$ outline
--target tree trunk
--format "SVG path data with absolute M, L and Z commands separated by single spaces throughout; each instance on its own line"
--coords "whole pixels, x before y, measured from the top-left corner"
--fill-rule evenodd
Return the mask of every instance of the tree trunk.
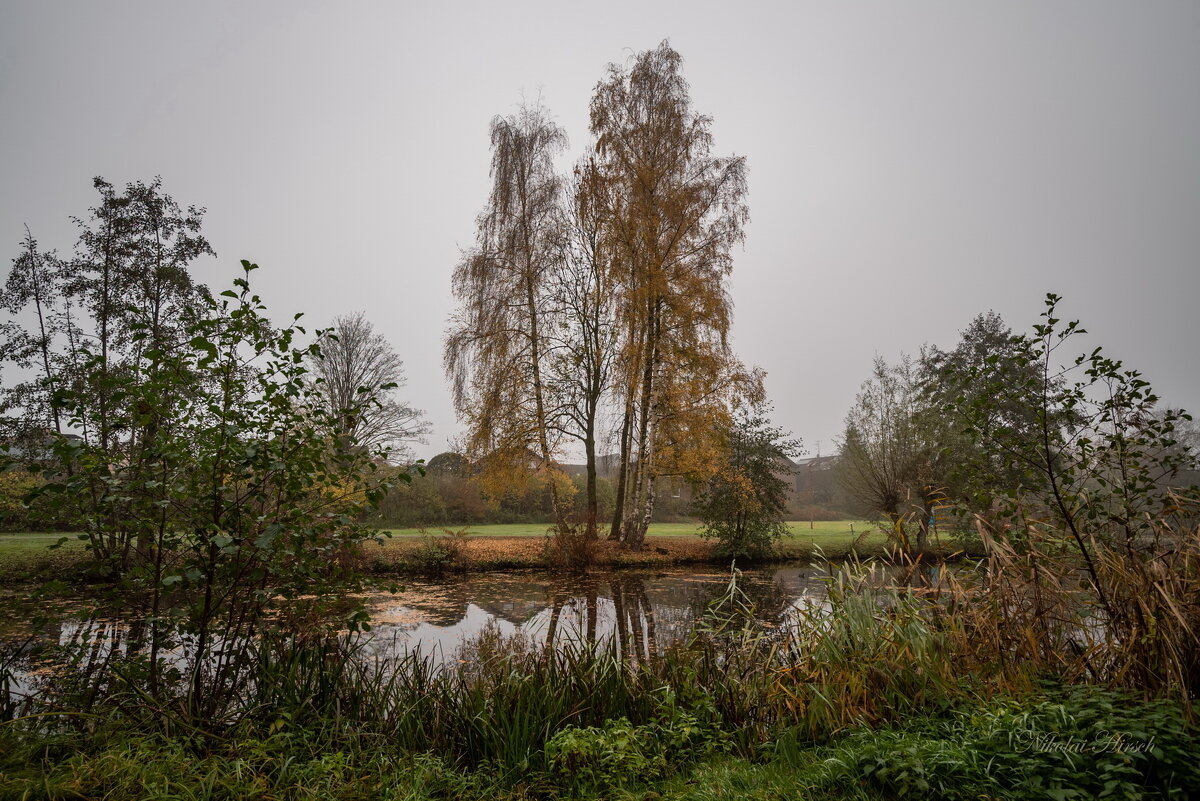
M 596 454 L 595 452 L 594 415 L 589 415 L 588 426 L 585 438 L 587 510 L 586 515 L 586 536 L 589 541 L 597 540 L 598 512 Z
M 633 412 L 632 403 L 633 388 L 631 386 L 627 392 L 620 444 L 620 459 L 618 479 L 615 495 L 613 521 L 608 539 L 612 541 L 621 541 L 623 533 L 623 520 L 625 512 L 625 501 L 629 468 Z
M 530 331 L 531 365 L 536 415 L 537 434 L 542 463 L 541 468 L 548 478 L 557 531 L 564 532 L 568 530 L 565 516 L 561 503 L 556 482 L 551 472 L 551 455 L 547 435 L 547 427 L 540 367 L 541 345 L 538 324 L 538 314 L 532 274 L 526 273 L 526 298 L 529 317 Z M 532 270 L 531 264 L 527 269 Z
M 649 304 L 646 358 L 642 378 L 637 450 L 637 481 L 635 485 L 635 501 L 631 516 L 633 523 L 631 530 L 627 531 L 624 540 L 625 547 L 636 551 L 642 548 L 654 506 L 654 441 L 657 399 L 656 371 L 660 331 L 659 318 L 662 301 L 656 300 Z

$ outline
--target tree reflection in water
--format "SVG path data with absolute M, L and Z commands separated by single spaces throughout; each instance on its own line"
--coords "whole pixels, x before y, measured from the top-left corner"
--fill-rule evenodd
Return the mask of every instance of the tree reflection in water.
M 379 653 L 418 650 L 441 661 L 452 659 L 462 644 L 490 626 L 501 635 L 526 637 L 532 647 L 545 649 L 580 643 L 595 645 L 611 637 L 618 654 L 637 663 L 654 659 L 661 649 L 687 635 L 695 623 L 727 589 L 730 573 L 726 570 L 671 569 L 666 571 L 620 570 L 567 575 L 541 571 L 467 574 L 438 580 L 414 578 L 398 595 L 382 591 L 365 598 L 373 625 L 372 651 Z M 55 646 L 71 646 L 79 669 L 92 674 L 125 653 L 137 653 L 140 640 L 138 617 L 113 610 L 83 612 L 76 606 L 35 630 L 6 631 L 0 622 L 0 639 L 18 643 L 33 635 L 24 656 L 31 657 Z M 823 602 L 825 591 L 821 569 L 802 564 L 745 570 L 737 586 L 765 628 L 781 626 L 792 606 Z

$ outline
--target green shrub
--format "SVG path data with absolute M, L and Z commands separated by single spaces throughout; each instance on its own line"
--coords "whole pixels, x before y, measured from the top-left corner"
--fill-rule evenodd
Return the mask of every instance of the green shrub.
M 718 554 L 734 557 L 759 557 L 769 552 L 775 542 L 789 532 L 783 518 L 787 511 L 789 483 L 780 477 L 780 458 L 799 453 L 799 442 L 788 438 L 782 429 L 770 426 L 767 416 L 769 406 L 740 409 L 730 423 L 720 429 L 724 454 L 723 463 L 692 502 L 692 511 L 703 522 L 702 537 L 719 539 Z
M 423 536 L 419 545 L 408 553 L 408 558 L 419 571 L 437 576 L 449 571 L 460 571 L 466 569 L 467 561 L 465 550 L 466 539 L 469 535 L 467 527 L 457 530 L 443 529 L 444 534 L 440 536 Z
M 548 773 L 552 779 L 566 787 L 586 792 L 606 791 L 632 784 L 658 780 L 689 764 L 725 750 L 729 740 L 714 727 L 704 725 L 696 716 L 675 706 L 673 695 L 667 692 L 658 721 L 636 727 L 626 718 L 608 720 L 600 727 L 571 726 L 560 730 L 546 743 L 545 754 Z
M 612 789 L 640 780 L 645 781 L 661 777 L 666 772 L 666 762 L 662 755 L 648 748 L 643 731 L 632 726 L 626 718 L 608 721 L 601 727 L 568 727 L 561 730 L 547 742 L 545 750 L 549 774 L 565 784 L 579 789 L 594 790 Z
M 1186 798 L 1189 791 L 1200 786 L 1200 747 L 1176 703 L 1165 701 L 1142 702 L 1127 694 L 1094 687 L 1082 686 L 1052 691 L 1034 702 L 1009 700 L 958 712 L 946 719 L 924 718 L 897 729 L 855 732 L 840 740 L 822 766 L 824 783 L 870 797 L 968 799 L 990 798 L 1055 800 L 1108 798 L 1120 800 Z

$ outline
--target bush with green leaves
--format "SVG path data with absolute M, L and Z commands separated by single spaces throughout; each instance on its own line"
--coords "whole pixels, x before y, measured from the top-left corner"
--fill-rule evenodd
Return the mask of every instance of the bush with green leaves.
M 545 754 L 550 774 L 567 785 L 583 790 L 607 790 L 636 782 L 659 778 L 666 770 L 666 763 L 662 754 L 649 747 L 644 732 L 630 724 L 626 718 L 606 721 L 601 727 L 568 727 L 559 731 L 546 743 Z
M 140 374 L 109 371 L 82 387 L 59 389 L 55 405 L 73 428 L 87 427 L 99 392 L 123 411 L 109 415 L 109 440 L 54 437 L 55 464 L 48 466 L 41 496 L 77 508 L 87 525 L 83 537 L 115 581 L 114 590 L 137 622 L 123 655 L 128 673 L 149 696 L 184 691 L 189 711 L 211 721 L 235 694 L 234 687 L 245 680 L 253 637 L 303 618 L 306 628 L 319 621 L 322 603 L 334 604 L 351 579 L 346 552 L 376 533 L 355 522 L 382 497 L 397 473 L 378 468 L 381 457 L 336 434 L 339 420 L 362 409 L 331 410 L 306 368 L 331 332 L 318 330 L 310 344 L 300 344 L 307 333 L 296 316 L 288 326 L 275 327 L 248 280 L 256 265 L 243 261 L 244 277 L 179 322 L 184 341 L 170 348 L 155 346 L 147 326 L 131 323 L 132 342 L 146 345 Z M 186 657 L 186 680 L 177 688 L 168 680 L 182 652 Z
M 998 700 L 979 707 L 967 706 L 944 718 L 921 718 L 896 728 L 853 732 L 831 748 L 819 771 L 819 784 L 842 789 L 854 797 L 970 799 L 993 798 L 1053 800 L 1109 798 L 1122 800 L 1185 798 L 1200 785 L 1200 751 L 1193 726 L 1186 721 L 1179 705 L 1168 701 L 1144 702 L 1132 695 L 1089 686 L 1053 689 L 1038 699 Z
M 658 718 L 650 723 L 634 727 L 627 718 L 609 719 L 599 726 L 569 726 L 559 730 L 545 745 L 545 759 L 549 776 L 563 786 L 582 792 L 610 791 L 616 788 L 655 781 L 673 773 L 694 762 L 728 750 L 728 737 L 690 713 L 675 706 L 668 696 Z
M 703 522 L 702 537 L 718 539 L 720 552 L 729 556 L 758 556 L 768 551 L 774 542 L 788 532 L 783 518 L 787 511 L 788 482 L 780 476 L 790 473 L 791 465 L 786 457 L 799 452 L 799 442 L 788 438 L 783 430 L 770 425 L 764 408 L 741 408 L 723 434 L 724 461 L 693 502 L 693 511 Z
M 954 431 L 979 445 L 967 451 L 968 492 L 989 510 L 1016 519 L 1039 518 L 1065 531 L 1088 560 L 1092 541 L 1136 552 L 1154 548 L 1159 521 L 1194 512 L 1200 489 L 1185 485 L 1186 469 L 1195 456 L 1181 439 L 1182 429 L 1192 417 L 1184 410 L 1165 407 L 1142 374 L 1096 348 L 1080 353 L 1064 354 L 1085 331 L 1078 321 L 1065 322 L 1057 316 L 1060 296 L 1048 294 L 1041 320 L 1030 333 L 1011 337 L 1004 348 L 979 359 L 958 362 L 944 360 L 937 376 L 941 409 Z

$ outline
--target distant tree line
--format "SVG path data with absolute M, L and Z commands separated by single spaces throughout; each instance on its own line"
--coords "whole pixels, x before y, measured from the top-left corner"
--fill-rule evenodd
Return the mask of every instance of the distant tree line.
M 372 524 L 390 528 L 431 527 L 461 528 L 465 526 L 513 523 L 541 524 L 550 529 L 556 524 L 555 499 L 571 519 L 584 520 L 589 512 L 588 477 L 576 466 L 557 465 L 548 470 L 529 464 L 509 466 L 502 490 L 461 452 L 444 452 L 432 457 L 425 466 L 423 475 L 413 475 L 411 483 L 398 486 L 383 500 L 371 519 Z M 673 522 L 695 518 L 692 492 L 678 493 L 667 477 L 660 480 L 660 501 L 656 506 L 653 522 Z M 611 516 L 614 508 L 615 483 L 610 476 L 601 474 L 594 478 L 596 508 L 601 516 Z

